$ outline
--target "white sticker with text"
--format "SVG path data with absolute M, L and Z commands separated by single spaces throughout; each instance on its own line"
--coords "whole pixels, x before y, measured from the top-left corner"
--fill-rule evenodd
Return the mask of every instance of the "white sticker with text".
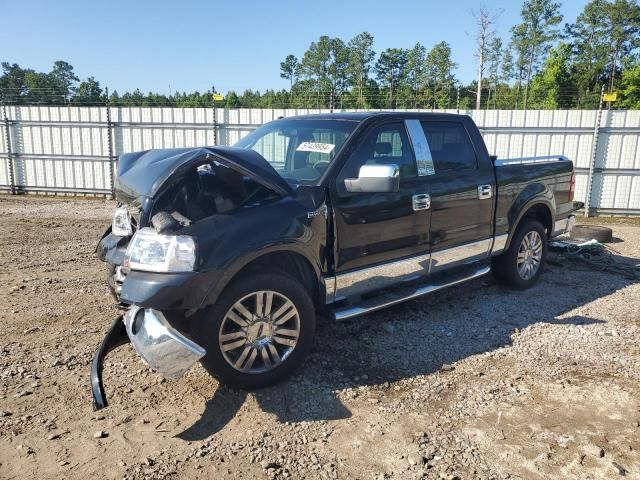
M 323 143 L 309 142 L 302 142 L 295 150 L 305 152 L 316 152 L 328 154 L 331 153 L 335 146 L 334 144 Z

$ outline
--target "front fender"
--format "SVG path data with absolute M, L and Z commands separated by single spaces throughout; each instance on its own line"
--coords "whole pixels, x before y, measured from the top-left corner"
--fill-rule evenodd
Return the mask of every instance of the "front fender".
M 230 263 L 224 267 L 221 274 L 211 286 L 204 298 L 200 307 L 205 307 L 216 302 L 220 295 L 237 274 L 251 263 L 266 255 L 274 253 L 286 253 L 288 252 L 302 256 L 312 268 L 317 279 L 318 278 L 323 287 L 321 262 L 319 258 L 311 252 L 306 244 L 296 241 L 288 241 L 288 242 L 264 244 L 247 250 L 241 255 L 237 257 Z

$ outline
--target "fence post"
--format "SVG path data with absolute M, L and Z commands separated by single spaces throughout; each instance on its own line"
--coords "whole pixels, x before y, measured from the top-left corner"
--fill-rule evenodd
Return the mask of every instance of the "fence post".
M 6 111 L 6 106 L 2 104 L 2 110 L 4 130 L 5 144 L 8 161 L 9 182 L 10 186 L 10 194 L 16 194 L 15 182 L 13 164 L 13 158 L 11 144 L 10 129 L 10 125 Z
M 215 103 L 215 99 L 214 101 L 213 108 L 213 142 L 214 146 L 218 146 L 218 128 L 217 115 L 217 111 Z
M 592 143 L 591 161 L 590 163 L 586 189 L 584 203 L 584 216 L 589 217 L 590 215 L 593 180 L 595 165 L 597 157 L 597 149 L 599 137 L 602 113 L 604 90 L 604 85 L 602 85 L 598 111 L 596 117 L 594 128 Z
M 114 177 L 114 162 L 113 149 L 112 128 L 112 124 L 110 115 L 109 96 L 108 88 L 105 89 L 106 98 L 105 102 L 106 112 L 107 127 L 108 145 L 108 156 L 109 166 L 110 182 L 111 198 L 114 199 L 115 198 L 114 185 L 115 178 Z

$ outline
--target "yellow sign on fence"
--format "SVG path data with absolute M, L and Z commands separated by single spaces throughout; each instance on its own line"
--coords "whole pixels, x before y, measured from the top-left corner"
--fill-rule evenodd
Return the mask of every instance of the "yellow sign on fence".
M 617 92 L 613 92 L 609 93 L 605 93 L 603 96 L 603 100 L 606 102 L 615 102 L 617 99 Z
M 213 100 L 216 101 L 220 101 L 224 100 L 224 95 L 219 93 L 213 93 L 212 96 Z

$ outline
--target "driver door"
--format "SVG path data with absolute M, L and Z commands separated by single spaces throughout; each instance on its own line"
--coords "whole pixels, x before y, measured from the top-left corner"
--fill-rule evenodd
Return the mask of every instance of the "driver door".
M 426 191 L 425 176 L 419 176 L 414 153 L 404 122 L 399 119 L 374 125 L 368 132 L 363 133 L 362 139 L 344 165 L 331 192 L 331 201 L 335 218 L 335 231 L 334 262 L 336 274 L 336 298 L 358 294 L 383 287 L 387 284 L 428 272 L 430 209 L 423 196 Z M 399 190 L 395 192 L 375 193 L 365 192 L 361 193 L 347 192 L 343 182 L 347 178 L 356 178 L 361 165 L 398 165 L 400 172 Z

